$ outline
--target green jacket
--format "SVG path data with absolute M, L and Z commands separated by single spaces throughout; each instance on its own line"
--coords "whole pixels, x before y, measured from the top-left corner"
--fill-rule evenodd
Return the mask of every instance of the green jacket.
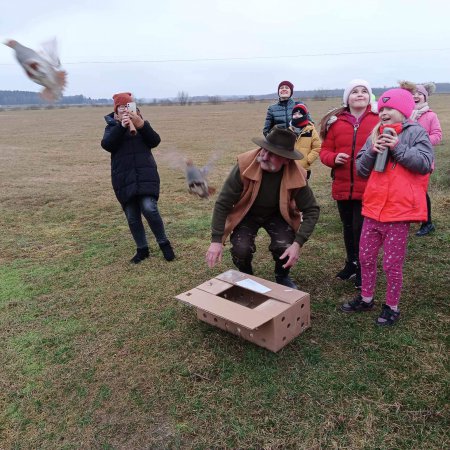
M 277 189 L 279 186 L 264 186 L 264 177 L 259 165 L 254 160 L 260 149 L 256 149 L 238 156 L 239 163 L 233 168 L 224 184 L 215 204 L 212 221 L 212 242 L 224 242 L 231 231 L 245 216 L 250 209 L 253 203 L 261 203 L 258 196 L 263 195 L 265 189 Z M 279 209 L 285 219 L 296 232 L 295 241 L 302 245 L 306 242 L 313 231 L 318 220 L 320 209 L 310 188 L 304 178 L 305 171 L 292 161 L 291 165 L 285 167 L 280 183 L 287 188 L 287 192 L 280 189 L 280 199 L 276 204 L 267 206 Z

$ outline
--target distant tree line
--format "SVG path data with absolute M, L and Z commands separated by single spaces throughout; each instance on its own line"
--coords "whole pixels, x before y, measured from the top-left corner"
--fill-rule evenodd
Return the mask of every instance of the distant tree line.
M 39 95 L 37 92 L 23 91 L 0 91 L 0 105 L 7 105 L 11 106 L 16 105 L 43 105 L 47 104 Z M 64 105 L 79 105 L 112 104 L 112 100 L 103 98 L 99 99 L 94 99 L 80 95 L 75 95 L 73 96 L 64 96 L 55 104 Z
M 273 100 L 277 98 L 277 93 L 258 95 L 252 95 L 240 96 L 234 95 L 221 97 L 217 95 L 211 96 L 196 96 L 190 97 L 186 91 L 179 91 L 177 97 L 161 99 L 154 98 L 153 101 L 144 98 L 136 100 L 141 104 L 170 105 L 176 104 L 183 105 L 201 104 L 202 103 L 219 104 L 225 101 L 246 101 L 250 103 L 257 101 Z M 6 106 L 23 105 L 37 105 L 42 106 L 48 104 L 42 100 L 37 92 L 21 91 L 0 91 L 0 105 Z M 343 96 L 344 89 L 322 89 L 295 91 L 293 97 L 303 99 L 325 100 L 328 98 L 338 98 Z M 72 96 L 63 96 L 55 105 L 112 105 L 112 100 L 104 98 L 93 99 L 82 95 L 76 95 Z M 450 83 L 436 83 L 436 93 L 450 93 Z M 383 92 L 391 87 L 386 86 L 381 88 L 373 88 L 373 92 L 377 97 Z

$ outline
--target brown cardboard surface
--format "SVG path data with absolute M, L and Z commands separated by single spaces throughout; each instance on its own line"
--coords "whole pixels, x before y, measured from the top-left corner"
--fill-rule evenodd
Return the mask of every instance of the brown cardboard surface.
M 270 281 L 268 280 L 262 279 L 252 275 L 245 274 L 235 270 L 230 270 L 215 277 L 220 280 L 236 285 L 237 282 L 241 282 L 242 280 L 247 279 L 253 280 L 265 286 L 271 290 L 266 295 L 277 300 L 287 303 L 292 304 L 298 301 L 299 295 L 297 294 L 301 291 L 286 287 Z
M 235 270 L 229 270 L 176 297 L 180 301 L 196 307 L 198 319 L 236 335 L 272 351 L 277 352 L 310 326 L 310 295 L 304 292 L 288 288 L 273 282 L 239 272 Z
M 276 304 L 281 302 L 276 302 L 268 305 L 262 310 L 251 309 L 201 290 L 197 288 L 190 290 L 175 297 L 179 300 L 209 312 L 217 316 L 230 321 L 238 323 L 242 326 L 249 329 L 254 329 L 272 319 L 272 317 L 280 311 L 280 305 Z M 283 306 L 286 310 L 289 306 L 284 304 Z
M 213 278 L 197 286 L 197 288 L 203 290 L 212 294 L 219 294 L 233 286 L 233 284 L 222 281 L 216 278 Z
M 244 339 L 276 353 L 300 334 L 310 327 L 310 312 L 309 295 L 307 294 L 297 303 L 289 307 L 289 309 L 282 311 L 271 320 L 253 330 L 248 329 L 235 322 L 228 321 L 201 309 L 197 309 L 197 317 L 198 319 Z M 284 304 L 272 299 L 267 301 L 282 305 Z

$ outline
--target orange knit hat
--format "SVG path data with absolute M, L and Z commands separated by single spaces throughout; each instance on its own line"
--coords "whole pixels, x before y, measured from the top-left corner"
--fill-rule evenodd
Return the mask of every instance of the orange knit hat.
M 121 105 L 125 105 L 128 103 L 133 101 L 132 94 L 128 92 L 121 92 L 123 93 L 118 93 L 114 95 L 113 94 L 114 106 L 114 112 L 118 113 L 117 112 L 117 108 Z

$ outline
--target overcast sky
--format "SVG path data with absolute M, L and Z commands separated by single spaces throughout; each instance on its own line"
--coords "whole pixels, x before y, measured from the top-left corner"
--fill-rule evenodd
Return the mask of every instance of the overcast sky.
M 279 81 L 286 79 L 292 81 L 298 90 L 342 88 L 353 78 L 366 78 L 373 87 L 392 86 L 399 80 L 450 82 L 450 7 L 447 0 L 416 1 L 412 0 L 310 0 L 306 1 L 240 0 L 111 0 L 105 1 L 81 0 L 5 1 L 1 5 L 0 40 L 14 39 L 31 48 L 38 49 L 41 43 L 53 37 L 57 38 L 63 67 L 68 73 L 68 85 L 64 95 L 82 94 L 91 98 L 108 97 L 119 91 L 131 91 L 139 98 L 174 98 L 181 89 L 191 95 L 233 95 L 265 94 L 275 92 Z M 0 44 L 0 90 L 20 90 L 39 91 L 40 87 L 30 82 L 15 60 L 12 49 Z

